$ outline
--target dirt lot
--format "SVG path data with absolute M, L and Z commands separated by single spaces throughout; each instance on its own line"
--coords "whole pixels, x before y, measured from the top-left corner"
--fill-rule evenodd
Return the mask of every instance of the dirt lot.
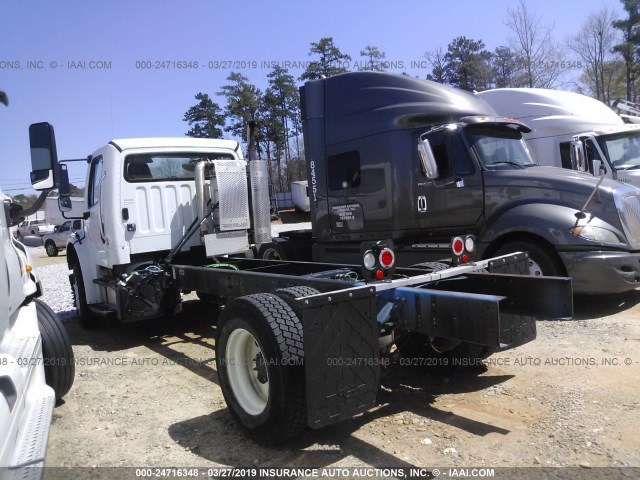
M 538 339 L 520 348 L 491 356 L 485 369 L 459 370 L 392 369 L 385 377 L 381 405 L 366 415 L 319 431 L 311 431 L 280 448 L 266 448 L 249 441 L 233 423 L 219 388 L 213 351 L 217 312 L 188 300 L 183 314 L 174 321 L 133 326 L 105 325 L 94 331 L 82 331 L 73 317 L 67 323 L 77 362 L 75 385 L 62 404 L 55 409 L 47 457 L 47 466 L 138 466 L 337 467 L 433 467 L 580 466 L 584 468 L 603 466 L 640 466 L 640 399 L 637 384 L 640 372 L 640 290 L 622 296 L 575 298 L 575 320 L 561 322 L 543 321 L 538 323 Z M 49 262 L 41 248 L 34 250 L 38 262 Z M 64 252 L 53 261 L 65 262 Z

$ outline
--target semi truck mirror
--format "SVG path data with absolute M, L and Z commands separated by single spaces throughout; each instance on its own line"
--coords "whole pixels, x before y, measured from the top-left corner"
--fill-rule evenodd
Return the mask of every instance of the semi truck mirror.
M 439 177 L 438 169 L 434 155 L 428 139 L 421 139 L 418 144 L 418 150 L 421 163 L 422 169 L 428 179 L 435 179 Z
M 60 197 L 65 196 L 67 197 L 71 195 L 67 165 L 63 163 L 59 163 L 59 174 L 58 178 L 59 180 L 58 190 Z
M 72 207 L 72 203 L 70 197 L 68 196 L 61 196 L 58 198 L 58 202 L 59 210 L 62 212 L 67 212 L 71 211 Z
M 572 169 L 582 172 L 584 172 L 587 170 L 586 163 L 586 155 L 583 143 L 580 141 L 572 141 L 570 144 L 570 148 Z
M 57 187 L 58 183 L 58 165 L 57 156 L 53 126 L 48 123 L 44 122 L 42 123 L 32 124 L 29 128 L 30 147 L 32 168 L 31 177 L 31 182 L 34 189 L 38 191 L 50 190 Z
M 601 160 L 593 160 L 593 171 L 594 175 L 598 175 L 599 176 L 607 173 L 606 167 L 605 166 Z

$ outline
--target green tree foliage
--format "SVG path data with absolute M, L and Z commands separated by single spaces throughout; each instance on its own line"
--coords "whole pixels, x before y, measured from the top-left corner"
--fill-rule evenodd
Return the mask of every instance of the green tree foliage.
M 485 48 L 484 42 L 480 40 L 473 40 L 463 36 L 455 38 L 449 45 L 443 59 L 444 63 L 443 67 L 444 78 L 447 83 L 457 88 L 469 91 L 478 90 L 483 90 L 490 87 L 491 81 L 490 63 L 491 55 Z
M 323 76 L 328 77 L 349 71 L 345 64 L 351 61 L 351 57 L 347 54 L 342 53 L 335 44 L 332 37 L 323 37 L 320 41 L 311 43 L 311 47 L 309 52 L 309 56 L 318 56 L 318 59 L 310 62 L 306 70 L 299 78 L 303 81 L 317 79 Z
M 499 46 L 494 51 L 491 57 L 491 63 L 493 75 L 493 79 L 492 83 L 494 88 L 510 88 L 520 86 L 518 83 L 518 74 L 520 66 L 520 61 L 514 52 L 508 46 Z
M 224 117 L 220 112 L 220 106 L 211 99 L 208 94 L 200 92 L 194 96 L 199 103 L 188 109 L 183 118 L 191 127 L 185 135 L 187 136 L 201 138 L 221 138 L 223 134 L 222 129 L 224 126 Z
M 245 138 L 248 122 L 252 120 L 257 120 L 260 114 L 261 103 L 261 91 L 254 85 L 249 83 L 248 78 L 237 72 L 232 72 L 227 78 L 229 84 L 222 86 L 220 90 L 217 94 L 225 98 L 227 103 L 224 110 L 224 116 L 226 120 L 225 130 L 240 138 Z
M 376 71 L 385 72 L 383 61 L 386 57 L 385 53 L 381 51 L 375 46 L 368 45 L 360 52 L 360 56 L 365 58 L 366 60 L 360 68 L 360 70 L 365 71 Z
M 640 0 L 621 0 L 627 17 L 613 22 L 613 27 L 619 30 L 622 35 L 622 41 L 614 46 L 613 49 L 616 53 L 620 54 L 623 60 L 625 68 L 626 95 L 627 100 L 634 101 L 637 99 L 637 90 L 635 87 L 635 82 L 638 75 L 638 62 L 640 58 Z
M 300 100 L 294 78 L 283 67 L 275 67 L 268 76 L 269 85 L 262 99 L 262 129 L 264 133 L 265 147 L 268 159 L 275 161 L 276 167 L 271 173 L 272 182 L 277 186 L 280 191 L 287 189 L 291 179 L 285 174 L 286 166 L 291 162 L 290 145 L 291 137 L 296 138 L 301 125 L 300 116 Z

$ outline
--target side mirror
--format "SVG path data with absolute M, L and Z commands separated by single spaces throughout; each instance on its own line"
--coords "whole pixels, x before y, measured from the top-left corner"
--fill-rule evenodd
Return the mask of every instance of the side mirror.
M 586 158 L 586 154 L 583 143 L 580 141 L 571 141 L 570 144 L 570 149 L 572 169 L 582 172 L 587 171 Z
M 71 211 L 72 207 L 72 202 L 69 196 L 61 196 L 58 198 L 58 202 L 59 210 L 62 212 L 67 212 Z
M 439 174 L 438 169 L 434 155 L 428 139 L 424 139 L 419 141 L 418 146 L 418 151 L 422 168 L 427 178 L 432 180 L 438 178 Z
M 60 196 L 71 196 L 70 185 L 69 181 L 68 168 L 65 163 L 59 163 L 59 171 L 58 180 L 59 184 L 58 187 L 58 191 Z
M 599 176 L 607 173 L 606 167 L 605 166 L 601 160 L 593 160 L 593 174 Z
M 48 123 L 44 122 L 42 123 L 32 124 L 29 128 L 29 132 L 32 168 L 31 177 L 31 182 L 34 189 L 38 191 L 50 190 L 57 187 L 58 165 L 57 154 L 53 126 Z

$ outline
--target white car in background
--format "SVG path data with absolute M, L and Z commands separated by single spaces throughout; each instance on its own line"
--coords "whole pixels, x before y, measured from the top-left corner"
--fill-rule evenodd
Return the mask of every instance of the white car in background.
M 18 236 L 36 235 L 43 236 L 47 233 L 53 232 L 55 228 L 53 225 L 47 224 L 43 218 L 38 220 L 26 220 L 19 224 L 16 231 Z
M 43 241 L 46 253 L 50 257 L 57 256 L 59 251 L 66 248 L 69 235 L 78 231 L 83 230 L 82 220 L 78 219 L 74 220 L 69 220 L 65 222 L 51 233 L 44 234 Z

